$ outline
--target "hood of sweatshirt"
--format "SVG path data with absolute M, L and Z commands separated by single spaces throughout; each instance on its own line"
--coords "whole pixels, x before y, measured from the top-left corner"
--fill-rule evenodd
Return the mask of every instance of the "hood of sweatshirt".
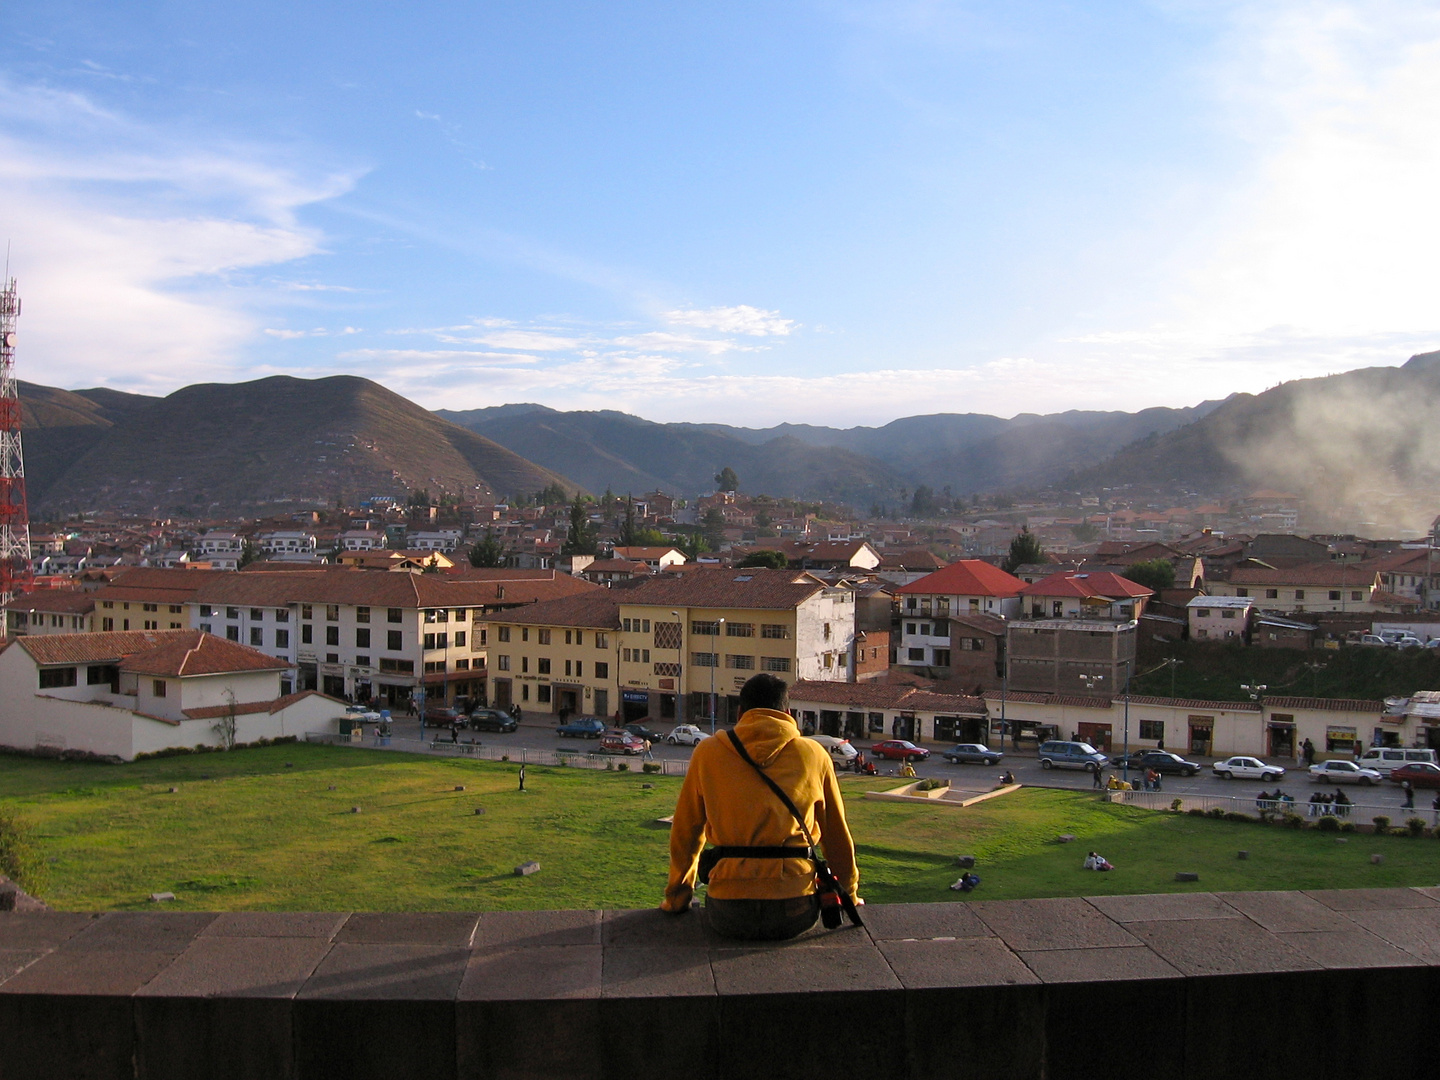
M 766 709 L 752 709 L 744 713 L 735 726 L 735 732 L 754 761 L 762 767 L 767 766 L 788 743 L 801 737 L 797 726 L 792 717 L 787 713 Z

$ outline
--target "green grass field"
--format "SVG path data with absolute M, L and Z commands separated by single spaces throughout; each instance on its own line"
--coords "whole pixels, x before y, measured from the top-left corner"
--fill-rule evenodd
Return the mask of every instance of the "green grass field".
M 654 821 L 670 812 L 680 780 L 627 773 L 529 767 L 526 793 L 518 791 L 515 764 L 431 759 L 380 751 L 298 745 L 147 761 L 121 766 L 0 758 L 0 808 L 22 821 L 47 866 L 40 894 L 55 907 L 68 910 L 145 908 L 150 892 L 175 892 L 174 909 L 442 910 L 640 907 L 658 904 L 666 873 L 668 831 Z M 946 886 L 958 876 L 954 855 L 976 854 L 983 885 L 972 897 L 986 899 L 1149 892 L 1429 885 L 1440 883 L 1440 840 L 1323 834 L 1139 810 L 1101 802 L 1088 793 L 1030 789 L 962 810 L 862 800 L 860 794 L 897 781 L 846 780 L 849 813 L 860 852 L 863 896 L 872 903 L 959 900 Z M 1093 847 L 1118 866 L 1109 875 L 1083 871 L 1079 864 Z M 539 874 L 516 878 L 512 868 L 531 858 L 542 864 Z M 1199 884 L 1176 884 L 1176 870 L 1199 871 Z M 1075 843 L 1056 843 L 1060 833 L 1075 833 Z

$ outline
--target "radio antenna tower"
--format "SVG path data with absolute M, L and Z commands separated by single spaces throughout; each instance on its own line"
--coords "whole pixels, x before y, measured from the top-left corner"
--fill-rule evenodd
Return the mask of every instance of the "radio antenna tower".
M 5 277 L 0 282 L 4 286 L 0 291 L 0 607 L 7 605 L 29 584 L 31 577 L 28 513 L 21 437 L 22 415 L 13 365 L 16 336 L 16 323 L 21 307 L 15 280 L 8 275 L 8 250 Z

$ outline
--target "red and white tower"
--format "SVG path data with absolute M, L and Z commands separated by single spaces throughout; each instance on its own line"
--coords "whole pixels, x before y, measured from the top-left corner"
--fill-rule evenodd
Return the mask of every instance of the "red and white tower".
M 28 585 L 31 575 L 28 516 L 21 434 L 21 408 L 13 366 L 17 321 L 21 307 L 15 280 L 8 277 L 0 290 L 0 605 L 8 604 Z

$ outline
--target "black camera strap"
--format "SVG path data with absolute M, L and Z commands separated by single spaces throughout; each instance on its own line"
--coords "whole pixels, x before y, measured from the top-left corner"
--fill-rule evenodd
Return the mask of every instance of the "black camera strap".
M 750 766 L 793 815 L 808 847 L 808 853 L 797 849 L 794 857 L 808 857 L 814 863 L 821 893 L 832 892 L 838 897 L 841 908 L 855 926 L 864 926 L 853 901 L 820 853 L 802 815 L 788 794 L 751 758 L 743 744 L 733 730 L 727 730 L 726 735 L 739 756 Z M 758 849 L 729 849 L 739 852 Z

